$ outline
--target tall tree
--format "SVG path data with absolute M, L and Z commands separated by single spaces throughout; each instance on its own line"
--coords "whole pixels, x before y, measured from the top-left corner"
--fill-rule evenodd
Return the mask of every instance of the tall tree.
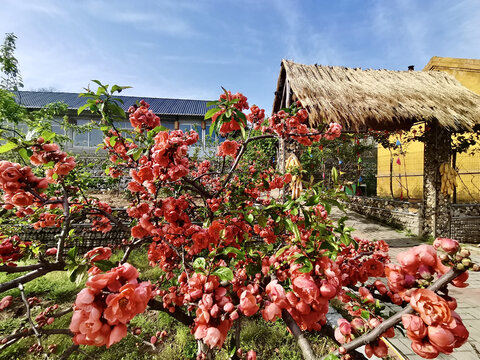
M 5 39 L 3 44 L 0 48 L 0 69 L 2 73 L 0 84 L 0 88 L 8 90 L 18 90 L 18 88 L 22 88 L 23 86 L 21 75 L 18 66 L 18 62 L 14 55 L 14 53 L 16 46 L 16 41 L 17 37 L 12 33 L 6 33 Z

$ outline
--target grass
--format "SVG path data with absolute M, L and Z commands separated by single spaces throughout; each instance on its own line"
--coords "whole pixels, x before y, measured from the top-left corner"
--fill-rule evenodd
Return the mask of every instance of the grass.
M 119 343 L 114 345 L 107 351 L 105 347 L 81 346 L 81 351 L 71 355 L 68 359 L 134 360 L 138 359 L 173 360 L 196 359 L 197 344 L 189 328 L 177 322 L 166 313 L 149 311 L 136 316 L 130 323 L 129 328 L 141 328 L 141 334 L 137 336 L 130 334 Z M 281 319 L 274 323 L 265 323 L 258 313 L 254 317 L 242 319 L 241 340 L 241 347 L 245 352 L 251 349 L 255 350 L 259 359 L 278 359 L 301 360 L 302 356 L 294 338 L 286 329 Z M 35 296 L 41 299 L 42 303 L 32 307 L 32 319 L 47 306 L 57 303 L 62 310 L 72 305 L 78 292 L 84 285 L 76 285 L 69 280 L 65 272 L 55 271 L 24 285 L 27 297 Z M 28 327 L 25 314 L 25 307 L 19 298 L 20 294 L 19 289 L 13 289 L 1 295 L 11 295 L 16 298 L 9 308 L 0 313 L 0 336 L 10 334 L 20 327 Z M 0 360 L 30 360 L 42 358 L 40 355 L 27 352 L 30 346 L 37 343 L 33 336 L 19 341 L 0 352 Z M 161 269 L 149 267 L 146 257 L 146 249 L 138 249 L 132 253 L 129 262 L 140 270 L 142 280 L 156 281 L 162 273 Z M 64 335 L 53 335 L 40 339 L 45 349 L 51 344 L 57 344 L 57 352 L 48 356 L 53 360 L 58 359 L 64 351 L 72 345 L 71 337 Z M 307 334 L 317 355 L 326 354 L 334 343 L 318 335 Z M 228 360 L 233 336 L 229 334 L 223 349 L 218 352 L 215 358 L 221 360 Z M 149 342 L 151 336 L 162 329 L 168 333 L 167 337 L 156 343 L 155 350 L 143 342 Z M 71 318 L 71 313 L 57 319 L 54 323 L 46 328 L 68 328 Z M 4 282 L 21 275 L 0 273 L 0 282 Z M 119 252 L 112 256 L 113 262 L 121 259 L 123 253 Z M 19 266 L 33 263 L 30 261 Z

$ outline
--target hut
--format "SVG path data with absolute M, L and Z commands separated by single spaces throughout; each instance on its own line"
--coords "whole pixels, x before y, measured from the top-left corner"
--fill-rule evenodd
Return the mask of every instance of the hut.
M 480 124 L 480 96 L 464 87 L 453 77 L 447 73 L 434 71 L 422 72 L 410 71 L 366 70 L 333 66 L 305 65 L 283 59 L 281 66 L 273 107 L 275 112 L 299 99 L 308 112 L 311 126 L 334 122 L 340 123 L 346 131 L 362 132 L 368 129 L 379 130 L 407 130 L 417 123 L 427 122 L 429 129 L 425 136 L 424 155 L 424 177 L 421 233 L 425 235 L 442 236 L 450 236 L 450 198 L 442 194 L 439 170 L 440 163 L 450 162 L 451 132 L 463 129 L 469 131 Z M 279 158 L 281 162 L 283 150 L 281 149 Z

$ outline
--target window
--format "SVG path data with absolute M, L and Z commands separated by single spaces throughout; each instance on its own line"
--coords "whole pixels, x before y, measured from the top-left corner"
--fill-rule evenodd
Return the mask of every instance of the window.
M 72 139 L 73 147 L 92 148 L 96 148 L 98 144 L 102 143 L 103 137 L 103 132 L 99 129 L 93 129 L 82 133 L 73 131 L 72 135 Z M 76 125 L 80 126 L 85 125 L 91 123 L 91 120 L 76 119 Z M 53 130 L 53 125 L 52 128 Z
M 224 139 L 226 138 L 217 135 L 215 132 L 213 132 L 211 138 L 210 135 L 210 125 L 207 125 L 205 130 L 204 133 L 205 133 L 204 138 L 204 146 L 208 146 L 206 145 L 210 144 L 210 146 L 216 143 L 220 143 L 226 140 Z

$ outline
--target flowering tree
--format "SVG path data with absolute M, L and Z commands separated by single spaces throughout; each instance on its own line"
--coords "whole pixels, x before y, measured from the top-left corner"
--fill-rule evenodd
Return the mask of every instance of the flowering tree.
M 48 133 L 28 141 L 18 142 L 8 148 L 26 153 L 31 166 L 0 161 L 0 182 L 5 210 L 19 217 L 31 217 L 36 228 L 55 226 L 61 228 L 56 248 L 43 249 L 16 236 L 4 237 L 0 243 L 1 271 L 8 273 L 28 272 L 0 285 L 0 292 L 19 287 L 25 302 L 30 329 L 3 337 L 3 348 L 26 336 L 60 334 L 72 336 L 73 346 L 64 353 L 64 359 L 80 345 L 109 347 L 127 335 L 132 318 L 148 309 L 165 312 L 189 327 L 199 343 L 198 359 L 212 357 L 215 350 L 222 347 L 229 331 L 239 326 L 241 318 L 260 314 L 266 322 L 282 319 L 296 338 L 306 359 L 316 358 L 302 331 L 318 331 L 327 325 L 326 316 L 331 299 L 340 299 L 350 316 L 338 322 L 333 336 L 341 346 L 330 358 L 349 359 L 359 346 L 366 345 L 366 355 L 387 356 L 388 337 L 394 336 L 394 327 L 403 324 L 415 352 L 426 358 L 435 358 L 440 352 L 448 354 L 468 340 L 468 332 L 455 312 L 456 301 L 447 296 L 446 284 L 463 287 L 468 277 L 467 269 L 476 268 L 454 239 L 436 239 L 434 246 L 422 245 L 399 255 L 397 264 L 390 261 L 386 242 L 352 239 L 343 219 L 335 223 L 327 217 L 331 206 L 339 203 L 333 196 L 337 189 L 326 190 L 320 185 L 303 184 L 300 166 L 294 160 L 285 175 L 242 159 L 249 146 L 265 139 L 277 138 L 292 139 L 306 146 L 313 146 L 321 139 L 331 140 L 340 136 L 341 126 L 333 123 L 322 129 L 312 129 L 307 126 L 308 112 L 297 103 L 266 119 L 262 109 L 248 105 L 246 96 L 225 91 L 206 114 L 206 119 L 212 119 L 211 129 L 227 138 L 218 148 L 219 168 L 213 168 L 209 161 L 192 161 L 187 152 L 200 138 L 195 131 L 167 131 L 143 100 L 129 109 L 129 119 L 135 131 L 126 134 L 115 129 L 115 121 L 125 115 L 113 96 L 125 87 L 109 87 L 99 83 L 99 89 L 80 95 L 87 98 L 86 108 L 102 114 L 102 129 L 105 133 L 103 146 L 112 161 L 106 172 L 113 177 L 127 177 L 132 203 L 127 211 L 131 221 L 125 223 L 113 216 L 109 205 L 88 197 L 77 181 L 75 160 L 50 141 Z M 68 329 L 43 328 L 65 314 L 50 306 L 34 320 L 30 318 L 29 303 L 22 292 L 24 284 L 51 271 L 68 270 L 72 280 L 88 279 L 73 304 L 73 315 Z M 94 231 L 108 232 L 116 225 L 132 235 L 125 245 L 123 258 L 118 263 L 110 262 L 111 248 L 94 248 L 79 260 L 74 249 L 65 250 L 74 233 L 72 223 L 89 219 Z M 156 283 L 142 281 L 142 274 L 128 262 L 132 249 L 148 246 L 148 260 L 151 266 L 158 267 L 164 272 Z M 379 301 L 403 306 L 403 310 L 388 318 Z M 16 266 L 15 262 L 28 255 L 36 257 L 39 261 L 34 265 Z M 231 356 L 256 359 L 254 350 L 244 354 L 239 350 Z M 0 308 L 6 308 L 12 299 L 7 296 L 0 303 Z

